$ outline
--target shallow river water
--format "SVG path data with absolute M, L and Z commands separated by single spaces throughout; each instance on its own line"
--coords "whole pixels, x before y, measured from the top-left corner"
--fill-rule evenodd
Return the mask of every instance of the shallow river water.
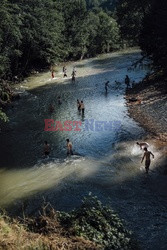
M 14 103 L 14 107 L 8 111 L 10 122 L 3 128 L 0 135 L 1 147 L 0 152 L 1 156 L 0 171 L 0 206 L 6 208 L 13 214 L 21 214 L 23 207 L 26 214 L 33 214 L 37 212 L 44 200 L 51 203 L 54 209 L 68 211 L 80 205 L 82 198 L 90 192 L 95 195 L 105 204 L 109 205 L 127 221 L 127 226 L 134 231 L 146 249 L 154 249 L 150 247 L 149 242 L 155 241 L 155 249 L 158 242 L 158 235 L 156 225 L 159 221 L 159 209 L 164 209 L 162 202 L 157 201 L 157 196 L 152 197 L 151 180 L 145 177 L 144 168 L 141 163 L 142 151 L 134 144 L 138 140 L 142 140 L 146 133 L 128 114 L 125 97 L 125 89 L 124 78 L 127 73 L 132 81 L 139 82 L 147 74 L 147 69 L 137 68 L 128 72 L 129 67 L 140 57 L 140 52 L 136 50 L 99 56 L 100 57 L 79 62 L 67 64 L 67 72 L 68 78 L 63 79 L 62 69 L 57 67 L 58 71 L 55 75 L 55 79 L 51 80 L 51 76 L 49 72 L 37 74 L 28 78 L 23 84 L 16 86 L 21 94 L 21 99 Z M 80 131 L 60 131 L 48 132 L 44 131 L 45 125 L 44 119 L 52 119 L 63 123 L 68 120 L 73 121 L 81 121 Z M 42 156 L 44 139 L 49 142 L 52 150 L 49 158 L 45 160 Z M 66 157 L 66 141 L 68 137 L 73 144 L 74 156 Z M 83 100 L 85 105 L 85 115 L 78 114 L 76 99 Z M 71 74 L 73 66 L 76 66 L 77 78 L 75 83 L 71 82 Z M 53 104 L 56 109 L 52 114 L 48 111 L 49 104 Z M 110 81 L 107 95 L 104 86 L 105 81 Z M 103 120 L 102 131 L 98 131 L 97 124 Z M 151 215 L 152 222 L 149 215 L 153 205 L 155 211 Z M 61 96 L 62 104 L 58 104 L 57 96 Z M 104 122 L 112 124 L 109 128 L 104 126 Z M 86 124 L 94 122 L 92 127 Z M 164 224 L 159 230 L 164 231 Z M 121 83 L 116 85 L 115 80 Z M 157 213 L 158 218 L 153 216 Z M 151 229 L 153 223 L 155 227 Z M 152 166 L 156 164 L 155 160 Z

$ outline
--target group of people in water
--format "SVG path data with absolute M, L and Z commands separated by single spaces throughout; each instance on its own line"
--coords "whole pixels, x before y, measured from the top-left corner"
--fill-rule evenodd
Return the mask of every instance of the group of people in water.
M 77 99 L 77 108 L 79 112 L 80 115 L 81 113 L 83 117 L 84 116 L 85 110 L 85 106 L 83 100 L 79 101 L 81 100 Z M 53 113 L 55 109 L 53 104 L 51 103 L 49 106 L 49 112 L 52 113 Z M 58 96 L 58 104 L 61 105 L 62 104 L 62 100 L 60 96 Z
M 145 169 L 147 174 L 148 174 L 150 165 L 151 163 L 151 156 L 152 156 L 154 160 L 154 156 L 152 152 L 148 150 L 149 144 L 145 142 L 141 142 L 141 143 L 138 142 L 136 143 L 140 148 L 142 151 L 144 148 L 144 154 L 141 161 L 142 164 L 145 159 Z M 66 139 L 67 156 L 73 155 L 73 148 L 72 144 L 69 139 Z M 50 153 L 51 149 L 51 148 L 47 141 L 44 141 L 44 153 L 45 157 L 48 157 Z
M 69 139 L 66 139 L 66 144 L 67 152 L 67 156 L 73 155 L 73 148 L 72 144 Z M 44 156 L 47 157 L 48 157 L 51 151 L 51 149 L 50 144 L 46 141 L 44 141 Z
M 72 82 L 75 82 L 76 78 L 76 69 L 74 66 L 72 71 L 71 78 L 72 76 L 71 80 L 72 78 Z M 63 74 L 63 78 L 69 77 L 67 75 L 67 70 L 66 66 L 63 66 L 63 70 L 62 68 Z M 52 68 L 51 70 L 51 78 L 54 79 L 55 77 L 55 72 Z
M 77 68 L 73 67 L 72 74 L 71 73 L 72 78 L 72 82 L 75 82 L 76 76 L 76 69 Z M 64 79 L 66 77 L 68 77 L 67 74 L 67 70 L 66 66 L 63 66 L 63 72 L 64 76 L 63 74 Z
M 145 169 L 147 174 L 148 174 L 150 165 L 151 163 L 151 155 L 154 159 L 154 156 L 152 152 L 148 150 L 149 144 L 145 142 L 141 142 L 141 143 L 138 142 L 136 143 L 140 148 L 142 151 L 144 148 L 144 153 L 142 158 L 141 163 L 145 160 Z M 84 115 L 85 107 L 82 99 L 81 102 L 78 98 L 77 100 L 77 108 L 80 114 Z M 67 156 L 72 155 L 73 155 L 73 148 L 72 144 L 69 139 L 66 139 Z M 50 153 L 51 148 L 47 141 L 45 141 L 44 144 L 44 154 L 46 158 Z M 126 75 L 125 79 L 125 83 L 128 89 L 130 86 L 130 79 L 128 75 Z M 76 71 L 75 67 L 74 67 L 71 76 L 72 74 L 72 81 L 75 81 Z M 67 70 L 65 65 L 63 68 L 63 76 L 64 78 L 67 77 Z M 109 81 L 108 81 L 106 82 L 105 83 L 105 90 L 106 94 L 108 93 L 109 83 Z M 48 110 L 52 113 L 54 111 L 54 107 L 51 103 Z M 60 95 L 58 98 L 58 104 L 62 104 L 62 101 Z M 115 81 L 116 84 L 119 84 L 117 83 L 119 82 Z M 52 76 L 53 78 L 53 75 Z
M 130 89 L 130 79 L 128 75 L 126 75 L 125 80 L 125 84 L 128 90 L 129 87 Z M 109 81 L 108 81 L 106 82 L 105 83 L 105 92 L 107 95 L 109 86 Z M 116 86 L 117 85 L 122 83 L 121 82 L 115 81 Z M 132 82 L 132 87 L 134 87 L 135 83 L 135 81 Z
M 53 104 L 51 103 L 49 106 L 49 112 L 52 113 L 53 113 L 55 109 Z M 58 99 L 58 104 L 61 105 L 62 104 L 62 100 L 60 96 L 58 96 L 57 101 Z

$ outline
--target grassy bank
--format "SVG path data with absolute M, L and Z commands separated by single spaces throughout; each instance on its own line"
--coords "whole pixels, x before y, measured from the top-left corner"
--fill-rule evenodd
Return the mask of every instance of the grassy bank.
M 69 213 L 60 212 L 56 212 L 48 203 L 43 209 L 39 216 L 34 218 L 14 219 L 9 218 L 5 214 L 1 214 L 0 219 L 0 249 L 92 249 L 90 250 L 97 249 L 137 249 L 137 246 L 132 239 L 131 233 L 126 230 L 122 222 L 114 212 L 109 208 L 104 206 L 94 197 L 90 195 L 83 200 L 81 207 Z

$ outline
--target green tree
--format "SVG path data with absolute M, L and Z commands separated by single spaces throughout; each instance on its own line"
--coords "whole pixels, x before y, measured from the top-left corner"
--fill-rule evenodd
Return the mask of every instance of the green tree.
M 64 32 L 65 38 L 64 51 L 65 49 L 67 59 L 72 58 L 78 59 L 79 58 L 85 53 L 87 36 L 85 36 L 86 22 L 87 13 L 86 4 L 85 0 L 74 0 L 65 1 L 67 0 L 62 0 L 61 2 L 63 15 L 65 24 L 65 28 Z
M 19 47 L 21 43 L 22 36 L 20 31 L 20 27 L 21 21 L 18 15 L 15 14 L 19 11 L 17 4 L 11 4 L 6 0 L 2 0 L 0 4 L 0 58 L 1 62 L 0 69 L 0 76 L 6 78 L 11 75 L 11 71 L 14 70 L 15 67 L 17 63 L 16 62 L 21 55 L 21 50 L 20 52 Z
M 101 53 L 109 52 L 119 48 L 119 28 L 117 22 L 112 17 L 108 16 L 105 12 L 101 11 L 98 15 L 99 19 L 99 26 L 98 28 L 99 32 L 98 32 L 96 40 L 98 45 L 98 52 Z
M 122 42 L 132 46 L 134 45 L 138 45 L 141 32 L 143 25 L 143 20 L 145 16 L 148 12 L 150 8 L 150 1 L 148 0 L 120 0 L 118 3 L 117 8 L 117 12 L 116 12 L 118 20 L 118 25 L 119 23 L 120 27 Z
M 167 74 L 167 38 L 166 34 L 167 24 L 167 2 L 162 0 L 157 0 L 153 2 L 152 1 L 152 6 L 149 13 L 145 16 L 143 23 L 143 27 L 140 38 L 140 43 L 141 47 L 144 52 L 144 54 L 151 58 L 153 61 L 155 68 L 159 70 L 162 70 L 165 75 Z
M 42 1 L 42 0 L 33 1 L 33 0 L 26 1 L 18 0 L 17 3 L 21 9 L 22 27 L 21 26 L 22 34 L 22 43 L 20 48 L 22 52 L 22 56 L 20 62 L 20 68 L 22 68 L 22 72 L 25 72 L 27 69 L 35 67 L 42 67 L 50 64 L 60 59 L 61 57 L 62 44 L 63 40 L 62 32 L 64 26 L 62 16 L 58 9 L 56 2 L 49 0 Z

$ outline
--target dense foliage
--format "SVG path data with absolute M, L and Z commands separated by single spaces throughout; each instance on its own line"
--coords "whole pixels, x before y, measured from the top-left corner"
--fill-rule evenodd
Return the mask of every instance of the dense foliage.
M 95 242 L 104 247 L 101 249 L 129 249 L 127 250 L 135 249 L 139 249 L 132 239 L 131 233 L 126 230 L 122 222 L 116 214 L 108 207 L 102 205 L 100 201 L 98 201 L 96 197 L 89 196 L 84 199 L 80 208 L 75 210 L 70 213 L 61 212 L 59 217 L 62 224 L 71 231 L 72 230 L 75 236 L 81 236 L 85 238 Z
M 163 0 L 120 0 L 117 6 L 117 12 L 116 12 L 118 24 L 120 25 L 120 30 L 121 34 L 122 42 L 129 45 L 140 45 L 144 55 L 150 57 L 153 61 L 155 68 L 162 71 L 165 74 L 167 74 L 167 37 L 166 33 L 167 27 L 167 2 Z
M 167 75 L 167 22 L 167 2 L 163 0 L 154 0 L 152 3 L 151 8 L 149 12 L 145 17 L 143 22 L 143 26 L 140 38 L 140 44 L 144 54 L 151 58 L 153 60 L 155 68 L 159 71 L 162 71 L 163 74 Z
M 99 6 L 106 1 L 95 1 L 92 6 L 84 0 L 23 0 L 2 0 L 0 4 L 0 58 L 1 62 L 0 69 L 0 77 L 4 79 L 12 79 L 13 76 L 18 75 L 24 75 L 30 70 L 36 68 L 41 68 L 52 65 L 56 62 L 72 59 L 79 59 L 88 56 L 92 56 L 98 53 L 108 52 L 119 48 L 119 29 L 116 21 Z M 93 8 L 98 6 L 100 8 Z

